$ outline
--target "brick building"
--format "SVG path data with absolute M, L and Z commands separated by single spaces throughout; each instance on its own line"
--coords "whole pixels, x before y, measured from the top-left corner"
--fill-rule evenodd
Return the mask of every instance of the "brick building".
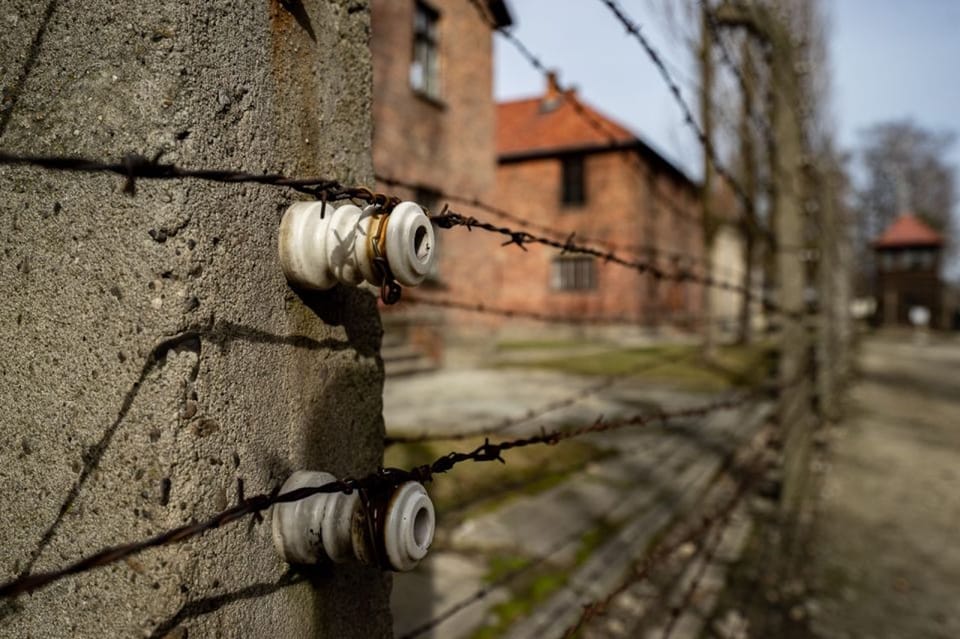
M 493 188 L 495 163 L 495 106 L 493 97 L 492 32 L 489 24 L 472 4 L 463 0 L 371 0 L 373 74 L 373 160 L 377 175 L 419 184 L 422 188 L 414 192 L 380 183 L 380 187 L 402 196 L 417 196 L 420 202 L 435 203 L 436 197 L 430 193 L 437 190 L 487 197 Z M 510 25 L 510 15 L 503 0 L 487 0 L 488 16 L 498 27 Z
M 510 14 L 504 1 L 490 0 L 479 4 L 488 11 L 484 19 L 475 4 L 460 0 L 372 0 L 372 34 L 374 106 L 373 158 L 379 188 L 437 209 L 443 203 L 439 191 L 485 200 L 556 232 L 668 267 L 698 265 L 704 255 L 696 184 L 635 134 L 593 109 L 573 94 L 562 95 L 553 81 L 541 97 L 496 105 L 493 99 L 492 22 L 500 27 L 510 25 Z M 438 232 L 439 268 L 430 282 L 412 293 L 421 298 L 429 296 L 564 315 L 602 315 L 625 325 L 694 324 L 703 303 L 699 286 L 657 281 L 631 270 L 533 245 L 527 252 L 500 246 L 503 238 L 459 228 Z M 491 328 L 503 326 L 502 318 L 411 304 L 385 309 L 385 358 L 414 358 L 418 350 L 438 360 L 443 340 L 473 330 L 488 338 Z M 491 214 L 456 205 L 456 210 L 494 221 Z M 392 180 L 413 184 L 415 188 L 398 187 Z M 679 261 L 661 250 L 684 255 Z
M 481 17 L 477 6 L 463 0 L 371 0 L 371 13 L 373 69 L 373 160 L 379 189 L 420 202 L 435 211 L 442 203 L 437 192 L 460 193 L 485 200 L 493 197 L 496 162 L 495 139 L 495 104 L 493 96 L 493 34 L 490 25 L 509 26 L 512 20 L 504 0 L 487 0 L 479 5 L 488 12 Z M 417 371 L 440 359 L 445 314 L 437 308 L 403 305 L 384 309 L 384 355 L 389 373 Z M 439 268 L 422 289 L 441 288 L 454 277 L 444 235 L 438 232 Z M 414 184 L 415 188 L 400 187 L 384 179 Z
M 894 221 L 873 244 L 876 255 L 876 290 L 877 308 L 876 319 L 881 325 L 910 325 L 910 309 L 914 307 L 924 307 L 930 312 L 930 327 L 935 328 L 947 328 L 950 322 L 945 313 L 944 289 L 940 274 L 944 238 L 913 214 L 904 214 Z
M 578 238 L 581 242 L 613 249 L 629 257 L 652 261 L 667 269 L 699 264 L 703 254 L 702 228 L 699 215 L 698 188 L 684 173 L 629 130 L 592 108 L 573 93 L 562 94 L 551 76 L 543 96 L 498 104 L 496 138 L 497 164 L 494 203 L 538 226 L 552 228 L 557 236 Z M 659 282 L 644 274 L 590 257 L 562 254 L 554 249 L 530 245 L 525 253 L 513 247 L 501 248 L 502 239 L 458 229 L 444 233 L 444 253 L 455 256 L 455 264 L 445 264 L 444 281 L 449 297 L 517 309 L 575 316 L 591 315 L 614 319 L 616 325 L 649 326 L 667 323 L 692 325 L 702 307 L 701 287 L 687 283 Z M 486 325 L 502 325 L 502 318 L 486 317 Z

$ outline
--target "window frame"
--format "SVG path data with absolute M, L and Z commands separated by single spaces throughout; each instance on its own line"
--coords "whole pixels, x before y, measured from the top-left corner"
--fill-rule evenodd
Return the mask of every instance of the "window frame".
M 411 49 L 411 58 L 409 70 L 409 85 L 415 94 L 435 103 L 441 103 L 442 93 L 439 26 L 441 19 L 440 11 L 423 0 L 414 0 Z
M 561 255 L 551 259 L 550 286 L 552 291 L 563 292 L 588 293 L 598 291 L 598 283 L 597 262 L 596 258 L 589 256 L 577 256 Z
M 570 209 L 583 208 L 587 202 L 586 156 L 581 154 L 563 156 L 560 160 L 561 165 L 560 188 L 560 202 L 563 207 Z

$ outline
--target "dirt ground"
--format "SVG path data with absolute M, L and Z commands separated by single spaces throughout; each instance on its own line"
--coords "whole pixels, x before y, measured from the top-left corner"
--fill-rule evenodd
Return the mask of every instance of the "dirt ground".
M 960 637 L 960 339 L 943 337 L 919 339 L 909 334 L 889 334 L 866 338 L 861 345 L 858 362 L 859 373 L 847 396 L 844 421 L 826 429 L 826 454 L 817 462 L 820 488 L 806 554 L 801 561 L 801 580 L 771 584 L 764 576 L 762 545 L 755 541 L 740 568 L 739 593 L 724 603 L 711 637 L 815 637 L 819 639 L 915 639 Z M 722 618 L 736 618 L 735 632 L 716 631 Z

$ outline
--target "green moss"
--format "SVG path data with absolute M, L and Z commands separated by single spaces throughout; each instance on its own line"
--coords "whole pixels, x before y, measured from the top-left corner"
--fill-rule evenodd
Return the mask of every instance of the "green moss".
M 579 340 L 561 340 L 513 340 L 498 342 L 497 349 L 503 351 L 536 350 L 568 349 L 573 348 L 581 348 L 586 346 L 599 345 L 598 343 Z
M 483 579 L 488 583 L 492 583 L 496 582 L 508 574 L 521 568 L 531 561 L 529 558 L 517 555 L 499 555 L 490 559 L 487 573 Z
M 614 536 L 620 527 L 602 520 L 599 524 L 584 534 L 576 553 L 575 560 L 576 565 L 580 565 L 590 557 L 597 549 Z
M 565 585 L 569 576 L 566 570 L 545 570 L 531 578 L 519 588 L 515 589 L 513 596 L 508 601 L 495 605 L 491 611 L 496 620 L 493 624 L 480 628 L 472 635 L 470 639 L 491 639 L 502 636 L 507 629 L 517 620 L 529 614 L 536 606 Z

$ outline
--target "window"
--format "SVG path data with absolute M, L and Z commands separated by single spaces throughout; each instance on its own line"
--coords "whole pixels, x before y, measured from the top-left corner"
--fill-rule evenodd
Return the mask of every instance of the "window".
M 414 24 L 413 53 L 410 71 L 410 84 L 414 90 L 431 98 L 439 99 L 440 95 L 439 76 L 439 65 L 438 28 L 439 14 L 436 10 L 421 2 L 416 2 L 414 12 Z
M 894 255 L 890 252 L 883 252 L 881 255 L 881 269 L 884 271 L 894 271 L 895 259 Z
M 557 290 L 590 290 L 595 289 L 597 283 L 595 265 L 595 259 L 591 257 L 572 257 L 562 256 L 553 260 L 552 267 L 552 287 Z
M 571 156 L 562 159 L 562 185 L 561 202 L 565 205 L 575 206 L 584 204 L 586 199 L 585 186 L 585 173 L 584 160 L 583 156 Z

